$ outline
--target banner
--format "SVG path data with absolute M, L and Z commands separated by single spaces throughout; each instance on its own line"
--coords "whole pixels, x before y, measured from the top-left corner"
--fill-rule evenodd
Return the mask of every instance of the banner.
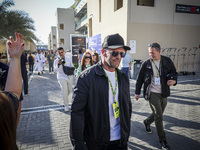
M 94 36 L 88 38 L 88 49 L 92 51 L 92 52 L 96 52 L 100 54 L 101 52 L 101 34 L 98 34 Z

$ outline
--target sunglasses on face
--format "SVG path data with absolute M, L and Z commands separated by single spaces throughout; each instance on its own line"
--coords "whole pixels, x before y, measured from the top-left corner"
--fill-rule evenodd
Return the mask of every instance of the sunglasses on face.
M 114 51 L 106 49 L 106 51 L 108 51 L 113 55 L 111 56 L 116 57 L 120 54 L 121 58 L 125 57 L 126 53 L 127 52 L 122 52 Z
M 91 57 L 90 56 L 86 56 L 85 59 L 91 59 Z

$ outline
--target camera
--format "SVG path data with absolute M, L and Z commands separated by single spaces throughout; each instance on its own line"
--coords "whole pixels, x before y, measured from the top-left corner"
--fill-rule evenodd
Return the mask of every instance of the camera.
M 65 58 L 61 58 L 59 59 L 63 65 L 64 63 L 65 65 Z

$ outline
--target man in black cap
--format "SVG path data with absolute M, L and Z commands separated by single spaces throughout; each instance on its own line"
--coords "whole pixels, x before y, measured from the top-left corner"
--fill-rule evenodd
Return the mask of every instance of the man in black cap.
M 125 50 L 130 50 L 130 47 L 124 45 L 124 41 L 122 37 L 118 34 L 114 34 L 106 37 L 102 45 L 102 60 L 95 65 L 82 72 L 81 73 L 74 88 L 73 101 L 71 109 L 71 135 L 71 139 L 75 150 L 127 150 L 127 143 L 130 133 L 130 123 L 132 110 L 132 106 L 130 96 L 129 80 L 125 73 L 117 69 L 119 65 L 122 58 L 126 55 Z
M 160 45 L 157 43 L 153 43 L 149 45 L 149 53 L 150 57 L 148 60 L 144 61 L 139 72 L 136 83 L 135 97 L 137 101 L 139 98 L 140 93 L 142 85 L 144 84 L 143 88 L 143 95 L 145 99 L 149 101 L 150 106 L 152 110 L 152 114 L 146 119 L 144 121 L 145 128 L 148 134 L 153 132 L 151 130 L 149 125 L 155 121 L 157 132 L 162 149 L 170 149 L 167 142 L 163 126 L 163 116 L 164 110 L 167 104 L 167 98 L 170 94 L 170 86 L 176 85 L 177 81 L 177 74 L 176 69 L 173 63 L 170 58 L 163 56 L 160 55 L 161 49 Z

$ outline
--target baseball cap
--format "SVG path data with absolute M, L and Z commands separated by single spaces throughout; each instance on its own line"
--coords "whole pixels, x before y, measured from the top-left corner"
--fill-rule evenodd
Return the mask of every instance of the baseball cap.
M 130 50 L 130 47 L 124 45 L 124 41 L 122 37 L 117 33 L 117 34 L 108 35 L 108 36 L 104 38 L 104 42 L 102 43 L 102 47 L 103 49 L 106 48 L 116 49 L 122 47 L 126 50 Z
M 158 48 L 160 51 L 161 48 L 159 44 L 157 43 L 151 43 L 153 44 L 149 44 L 149 48 L 150 47 Z

